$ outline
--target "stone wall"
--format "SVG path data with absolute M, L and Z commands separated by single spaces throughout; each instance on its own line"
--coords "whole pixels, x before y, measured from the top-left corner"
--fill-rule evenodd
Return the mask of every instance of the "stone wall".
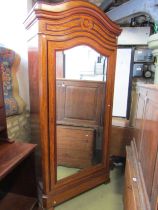
M 8 137 L 11 139 L 15 139 L 17 141 L 24 141 L 29 142 L 31 138 L 30 135 L 30 116 L 29 112 L 25 112 L 25 113 L 19 115 L 15 115 L 13 116 L 7 117 L 7 121 Z

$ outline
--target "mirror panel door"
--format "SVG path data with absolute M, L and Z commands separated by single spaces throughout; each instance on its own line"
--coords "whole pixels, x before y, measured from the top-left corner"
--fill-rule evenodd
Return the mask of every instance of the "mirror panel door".
M 94 166 L 102 161 L 102 145 L 103 139 L 104 111 L 106 84 L 106 78 L 107 58 L 101 55 L 93 49 L 88 46 L 83 45 L 62 51 L 56 51 L 56 129 L 57 151 L 57 180 L 67 177 L 84 169 Z

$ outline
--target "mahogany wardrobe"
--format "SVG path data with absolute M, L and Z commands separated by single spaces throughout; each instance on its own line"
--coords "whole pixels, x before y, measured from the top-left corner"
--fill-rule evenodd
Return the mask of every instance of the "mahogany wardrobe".
M 36 157 L 36 164 L 38 181 L 39 203 L 45 209 L 53 210 L 55 206 L 98 185 L 109 181 L 109 142 L 111 126 L 114 83 L 117 43 L 117 38 L 121 31 L 119 27 L 106 16 L 106 14 L 94 5 L 86 1 L 80 0 L 70 1 L 54 4 L 36 3 L 26 19 L 24 23 L 28 34 L 28 50 L 30 97 L 31 127 L 32 133 L 32 141 L 38 145 Z

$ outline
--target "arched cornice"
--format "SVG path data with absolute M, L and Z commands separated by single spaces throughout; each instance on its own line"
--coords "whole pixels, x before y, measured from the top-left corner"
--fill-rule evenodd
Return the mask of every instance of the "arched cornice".
M 74 1 L 70 0 L 61 3 L 55 4 L 50 4 L 36 3 L 25 22 L 26 29 L 28 27 L 37 21 L 39 21 L 38 30 L 39 33 L 43 33 L 47 35 L 51 35 L 55 40 L 62 41 L 71 39 L 79 37 L 88 37 L 94 41 L 98 41 L 103 44 L 101 45 L 109 50 L 116 49 L 117 41 L 116 37 L 121 33 L 121 28 L 113 22 L 96 6 L 86 1 L 82 0 L 76 0 Z

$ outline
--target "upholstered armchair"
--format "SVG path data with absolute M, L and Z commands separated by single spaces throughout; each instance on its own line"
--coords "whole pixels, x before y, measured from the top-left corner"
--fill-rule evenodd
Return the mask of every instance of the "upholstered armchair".
M 8 49 L 4 47 L 0 47 L 0 69 L 2 72 L 3 86 L 4 98 L 7 121 L 7 125 L 8 133 L 9 138 L 20 140 L 29 140 L 29 114 L 26 110 L 26 104 L 22 98 L 19 94 L 19 87 L 17 77 L 17 73 L 19 69 L 20 60 L 20 56 L 14 51 L 10 49 Z

